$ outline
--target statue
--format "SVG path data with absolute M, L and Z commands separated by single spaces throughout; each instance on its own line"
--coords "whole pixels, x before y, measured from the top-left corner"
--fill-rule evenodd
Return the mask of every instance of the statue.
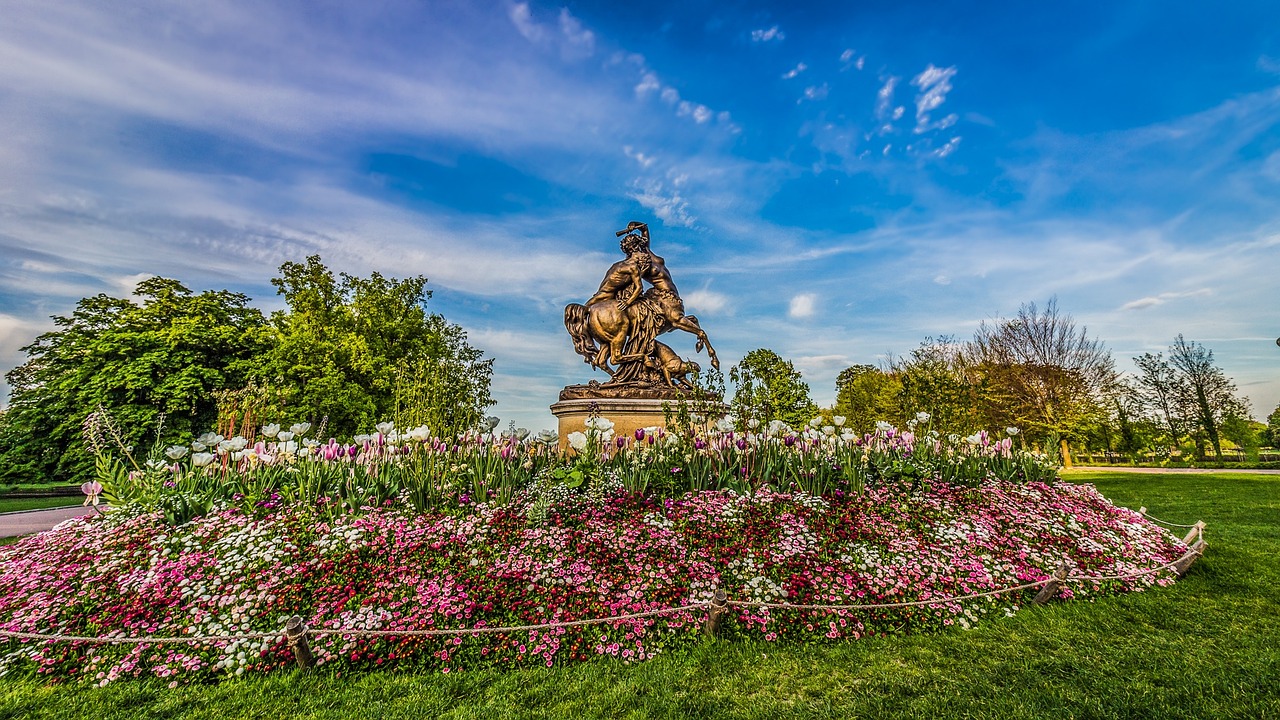
M 698 363 L 680 358 L 671 347 L 656 340 L 659 335 L 678 329 L 696 335 L 695 352 L 706 350 L 713 368 L 719 368 L 718 358 L 697 318 L 684 312 L 683 302 L 663 258 L 651 252 L 648 225 L 634 221 L 616 234 L 625 257 L 610 267 L 595 294 L 583 304 L 570 304 L 565 309 L 565 324 L 577 351 L 589 365 L 609 373 L 609 381 L 568 387 L 561 394 L 561 399 L 588 397 L 669 397 L 680 391 L 694 390 L 687 376 L 700 370 Z

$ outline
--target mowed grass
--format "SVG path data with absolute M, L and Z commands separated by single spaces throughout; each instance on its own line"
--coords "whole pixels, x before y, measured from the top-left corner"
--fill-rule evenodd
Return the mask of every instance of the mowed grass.
M 172 690 L 160 681 L 126 681 L 103 688 L 48 687 L 35 680 L 0 680 L 0 717 L 261 718 L 688 718 L 968 717 L 1081 718 L 1280 718 L 1280 477 L 1230 474 L 1193 475 L 1078 472 L 1065 475 L 1069 482 L 1093 482 L 1116 503 L 1136 508 L 1144 504 L 1154 516 L 1178 522 L 1206 521 L 1209 551 L 1176 586 L 1088 602 L 1057 603 L 984 624 L 973 630 L 828 644 L 794 645 L 709 640 L 685 653 L 634 665 L 608 660 L 544 669 L 421 675 L 375 671 L 345 676 L 289 672 Z
M 82 505 L 85 497 L 68 496 L 25 498 L 11 498 L 0 495 L 0 513 L 18 511 L 53 508 Z

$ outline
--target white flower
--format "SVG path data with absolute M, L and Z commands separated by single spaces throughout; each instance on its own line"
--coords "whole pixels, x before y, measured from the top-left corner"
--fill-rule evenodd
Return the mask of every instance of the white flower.
M 215 456 L 213 454 L 204 452 L 197 452 L 192 455 L 191 460 L 193 467 L 204 467 L 210 465 L 213 461 Z
M 295 433 L 288 431 L 279 431 L 277 437 L 280 442 L 287 442 L 293 439 Z
M 980 444 L 982 440 L 981 433 L 976 433 L 972 435 L 965 437 L 964 440 L 967 444 L 976 445 Z
M 1014 436 L 1020 433 L 1019 428 L 1010 426 L 1005 428 L 1005 432 L 1009 435 Z
M 751 430 L 755 430 L 760 426 L 760 422 L 757 418 L 752 418 L 748 420 L 747 425 Z
M 782 435 L 790 432 L 791 428 L 784 422 L 780 420 L 772 420 L 768 425 L 767 433 L 771 435 Z
M 390 434 L 394 429 L 394 423 L 390 422 L 385 422 L 383 423 L 379 423 L 375 426 L 378 432 L 384 435 Z
M 614 426 L 614 422 L 604 417 L 589 417 L 584 421 L 584 425 L 588 428 L 603 431 L 613 430 Z
M 810 427 L 816 429 L 820 427 L 823 423 L 823 419 L 819 416 L 812 419 L 808 423 Z
M 714 425 L 715 429 L 723 433 L 731 432 L 734 428 L 734 423 L 729 417 L 722 417 Z
M 530 430 L 522 427 L 518 427 L 515 431 L 515 436 L 518 440 L 522 441 L 526 439 L 530 434 Z
M 191 450 L 194 452 L 203 452 L 208 449 L 205 444 L 198 441 L 193 441 L 191 445 Z
M 231 449 L 238 452 L 244 450 L 249 445 L 249 441 L 245 438 L 241 436 L 236 436 L 227 441 L 227 442 L 231 443 Z
M 821 428 L 822 433 L 825 435 L 830 436 L 834 435 L 836 431 L 836 427 L 831 425 L 826 425 Z
M 836 427 L 843 427 L 847 420 L 846 416 L 833 416 L 832 421 Z
M 484 432 L 488 432 L 493 430 L 500 422 L 499 417 L 489 416 L 482 421 L 482 426 L 486 426 Z
M 281 431 L 281 425 L 272 423 L 264 426 L 261 430 L 261 434 L 266 437 L 271 438 L 275 437 Z
M 223 436 L 210 432 L 205 432 L 197 438 L 197 442 L 206 446 L 211 446 L 216 445 L 224 439 Z
M 568 443 L 573 450 L 580 452 L 586 451 L 587 443 L 587 438 L 585 434 L 581 432 L 576 431 L 571 433 L 567 437 Z
M 885 421 L 877 421 L 876 426 L 877 430 L 881 432 L 887 432 L 893 429 L 893 425 Z
M 165 455 L 172 460 L 178 460 L 186 456 L 188 452 L 188 448 L 180 445 L 177 445 L 166 448 Z
M 922 423 L 926 423 L 930 421 L 931 417 L 930 413 L 924 412 L 918 412 L 916 415 L 917 422 Z
M 412 429 L 411 429 L 404 434 L 408 439 L 421 442 L 425 441 L 431 437 L 431 433 L 427 425 L 423 425 Z
M 538 440 L 548 445 L 555 444 L 558 440 L 558 432 L 548 429 L 540 430 L 537 435 Z
M 294 433 L 297 436 L 305 435 L 312 425 L 306 422 L 290 425 L 290 432 Z

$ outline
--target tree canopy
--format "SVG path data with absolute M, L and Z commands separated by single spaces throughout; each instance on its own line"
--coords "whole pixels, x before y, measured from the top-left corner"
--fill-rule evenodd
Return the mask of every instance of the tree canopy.
M 156 277 L 140 282 L 131 300 L 102 294 L 81 300 L 72 315 L 54 318 L 56 328 L 24 348 L 28 360 L 5 376 L 12 389 L 9 409 L 0 418 L 0 477 L 8 481 L 81 480 L 90 471 L 92 459 L 80 446 L 81 424 L 100 405 L 115 418 L 126 445 L 176 441 L 217 427 L 220 399 L 239 398 L 249 390 L 270 389 L 271 402 L 257 414 L 264 422 L 327 421 L 334 434 L 354 434 L 387 419 L 426 425 L 443 434 L 472 425 L 492 401 L 488 389 L 493 362 L 468 345 L 462 329 L 427 311 L 426 277 L 397 280 L 374 273 L 366 278 L 332 274 L 315 255 L 304 263 L 284 262 L 274 283 L 288 306 L 267 318 L 242 294 L 225 291 L 194 293 L 175 280 Z
M 175 280 L 155 277 L 139 282 L 132 301 L 100 294 L 80 301 L 71 316 L 54 316 L 56 330 L 43 334 L 24 349 L 29 360 L 5 376 L 11 387 L 11 405 L 0 424 L 0 477 L 13 481 L 37 481 L 50 478 L 77 479 L 88 471 L 93 461 L 80 445 L 81 426 L 95 407 L 104 406 L 115 416 L 129 446 L 158 430 L 160 414 L 165 415 L 164 431 L 169 435 L 197 432 L 212 427 L 217 415 L 214 390 L 242 384 L 254 359 L 265 349 L 262 333 L 266 321 L 259 310 L 249 307 L 246 295 L 224 291 L 211 291 L 195 294 Z
M 730 377 L 737 387 L 731 404 L 736 414 L 743 421 L 753 419 L 763 423 L 779 420 L 793 427 L 800 427 L 818 414 L 818 406 L 810 399 L 809 388 L 791 362 L 784 359 L 770 349 L 751 350 L 730 372 Z

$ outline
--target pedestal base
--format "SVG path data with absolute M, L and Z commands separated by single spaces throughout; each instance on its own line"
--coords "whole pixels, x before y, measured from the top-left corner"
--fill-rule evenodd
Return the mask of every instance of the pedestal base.
M 570 433 L 585 431 L 585 423 L 594 409 L 599 416 L 613 422 L 616 436 L 633 436 L 637 429 L 652 427 L 666 428 L 663 404 L 676 404 L 677 400 L 641 399 L 574 399 L 560 401 L 551 406 L 551 411 L 558 419 L 561 450 L 567 448 L 567 438 Z

